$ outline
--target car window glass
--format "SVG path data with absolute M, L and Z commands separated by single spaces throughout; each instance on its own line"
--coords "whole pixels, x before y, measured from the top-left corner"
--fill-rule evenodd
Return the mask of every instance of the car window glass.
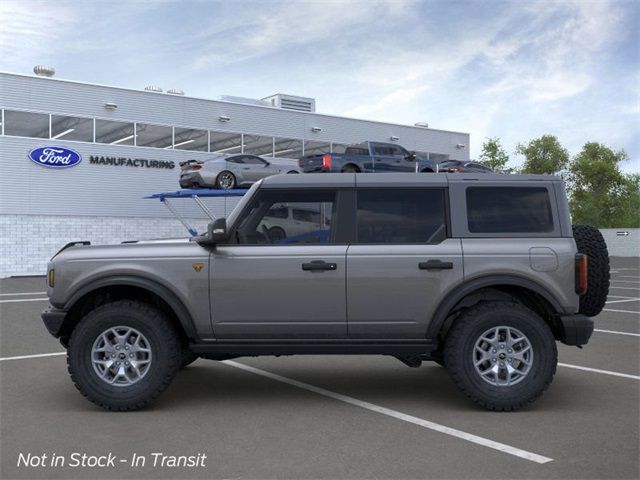
M 554 228 L 551 207 L 548 190 L 543 187 L 469 187 L 466 191 L 466 199 L 469 231 L 475 233 L 518 233 L 551 232 Z
M 230 157 L 226 159 L 227 162 L 239 164 L 245 163 L 244 160 L 245 159 L 241 156 L 237 156 L 235 157 Z
M 299 191 L 295 190 L 279 191 L 262 190 L 257 196 L 241 219 L 236 234 L 236 241 L 240 244 L 314 244 L 331 243 L 331 227 L 335 204 L 335 191 Z M 290 209 L 292 213 L 291 217 L 287 214 Z
M 357 243 L 438 243 L 446 238 L 446 223 L 444 189 L 364 189 L 357 192 Z
M 258 157 L 254 156 L 244 156 L 243 159 L 245 164 L 261 165 L 265 165 L 265 161 L 262 159 Z

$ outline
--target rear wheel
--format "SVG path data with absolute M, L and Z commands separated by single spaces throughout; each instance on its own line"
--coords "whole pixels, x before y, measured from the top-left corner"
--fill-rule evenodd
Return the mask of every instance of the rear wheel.
M 588 289 L 586 293 L 580 297 L 580 304 L 579 313 L 590 317 L 597 316 L 604 308 L 609 293 L 610 277 L 610 269 L 608 252 L 605 240 L 599 230 L 591 226 L 585 225 L 572 225 L 573 235 L 579 252 L 588 256 Z
M 487 302 L 471 307 L 457 319 L 449 331 L 444 348 L 444 363 L 453 381 L 472 401 L 490 410 L 505 411 L 516 410 L 531 403 L 543 394 L 550 384 L 556 371 L 557 351 L 553 335 L 549 327 L 537 314 L 520 304 L 513 302 Z
M 87 399 L 107 410 L 129 411 L 144 407 L 162 393 L 175 376 L 182 363 L 182 351 L 179 336 L 165 314 L 149 305 L 135 301 L 123 300 L 102 305 L 86 315 L 72 332 L 67 353 L 68 370 L 75 385 Z
M 287 174 L 299 174 L 300 172 L 293 170 L 289 171 L 288 170 Z
M 346 166 L 342 168 L 341 172 L 344 173 L 356 173 L 360 172 L 359 168 L 357 166 L 353 165 L 346 165 Z
M 216 187 L 220 189 L 228 190 L 229 189 L 233 189 L 236 185 L 236 180 L 235 176 L 232 172 L 224 171 L 217 175 L 216 182 Z

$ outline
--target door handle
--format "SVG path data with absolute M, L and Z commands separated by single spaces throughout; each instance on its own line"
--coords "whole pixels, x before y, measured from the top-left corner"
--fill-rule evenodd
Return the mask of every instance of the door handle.
M 436 270 L 453 269 L 453 262 L 444 262 L 440 260 L 430 260 L 426 262 L 419 262 L 419 269 L 424 270 Z
M 302 270 L 315 272 L 316 271 L 333 271 L 337 269 L 337 263 L 330 263 L 319 260 L 315 260 L 308 263 L 302 263 Z

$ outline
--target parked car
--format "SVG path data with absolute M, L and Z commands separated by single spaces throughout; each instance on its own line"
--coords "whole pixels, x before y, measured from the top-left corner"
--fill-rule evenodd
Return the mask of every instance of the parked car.
M 323 232 L 330 224 L 331 205 L 326 206 L 322 204 L 315 206 L 296 205 L 292 206 L 285 203 L 273 205 L 265 215 L 260 225 L 260 229 L 269 237 L 268 240 L 272 243 L 288 243 L 301 241 L 310 232 Z
M 541 175 L 413 174 L 340 174 L 323 176 L 281 175 L 260 180 L 247 192 L 229 216 L 210 223 L 206 234 L 183 242 L 132 243 L 116 245 L 67 245 L 48 262 L 47 293 L 52 306 L 42 314 L 47 330 L 67 348 L 67 364 L 73 383 L 87 399 L 108 410 L 122 411 L 140 409 L 159 396 L 182 367 L 198 358 L 222 360 L 243 356 L 310 354 L 373 354 L 393 356 L 412 368 L 429 359 L 445 366 L 453 383 L 474 402 L 490 410 L 509 411 L 529 405 L 549 387 L 557 366 L 557 342 L 579 346 L 588 343 L 594 327 L 593 318 L 603 309 L 608 294 L 609 268 L 607 246 L 597 228 L 571 225 L 566 195 L 561 178 Z M 275 209 L 314 211 L 285 244 L 269 235 Z
M 439 172 L 456 173 L 493 173 L 492 169 L 478 162 L 470 161 L 451 160 L 447 160 L 439 163 Z
M 376 142 L 366 142 L 347 147 L 344 154 L 328 153 L 305 156 L 299 160 L 298 165 L 303 172 L 308 173 L 333 172 L 349 172 L 356 173 L 361 172 L 372 173 L 403 172 L 438 172 L 438 166 L 436 162 L 418 156 L 399 145 L 395 144 Z
M 262 179 L 272 175 L 287 173 L 293 174 L 300 173 L 298 168 L 294 165 L 278 164 L 274 163 L 277 159 L 269 158 L 269 160 L 255 155 L 245 154 L 222 156 L 209 160 L 202 161 L 192 160 L 180 163 L 181 171 L 179 184 L 181 188 L 208 188 L 231 189 L 237 187 L 249 186 Z

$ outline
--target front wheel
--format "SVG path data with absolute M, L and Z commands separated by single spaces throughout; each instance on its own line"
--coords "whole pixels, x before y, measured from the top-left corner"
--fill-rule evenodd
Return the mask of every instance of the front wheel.
M 68 370 L 75 385 L 87 399 L 107 410 L 128 411 L 144 407 L 161 394 L 175 376 L 183 361 L 181 344 L 178 334 L 164 313 L 147 304 L 135 301 L 123 300 L 105 304 L 88 313 L 72 332 L 67 353 Z
M 554 337 L 548 325 L 535 313 L 521 304 L 514 302 L 487 302 L 471 307 L 456 320 L 446 338 L 444 350 L 445 365 L 454 383 L 474 402 L 490 410 L 503 411 L 517 410 L 531 403 L 543 394 L 552 381 L 557 365 L 557 350 Z

